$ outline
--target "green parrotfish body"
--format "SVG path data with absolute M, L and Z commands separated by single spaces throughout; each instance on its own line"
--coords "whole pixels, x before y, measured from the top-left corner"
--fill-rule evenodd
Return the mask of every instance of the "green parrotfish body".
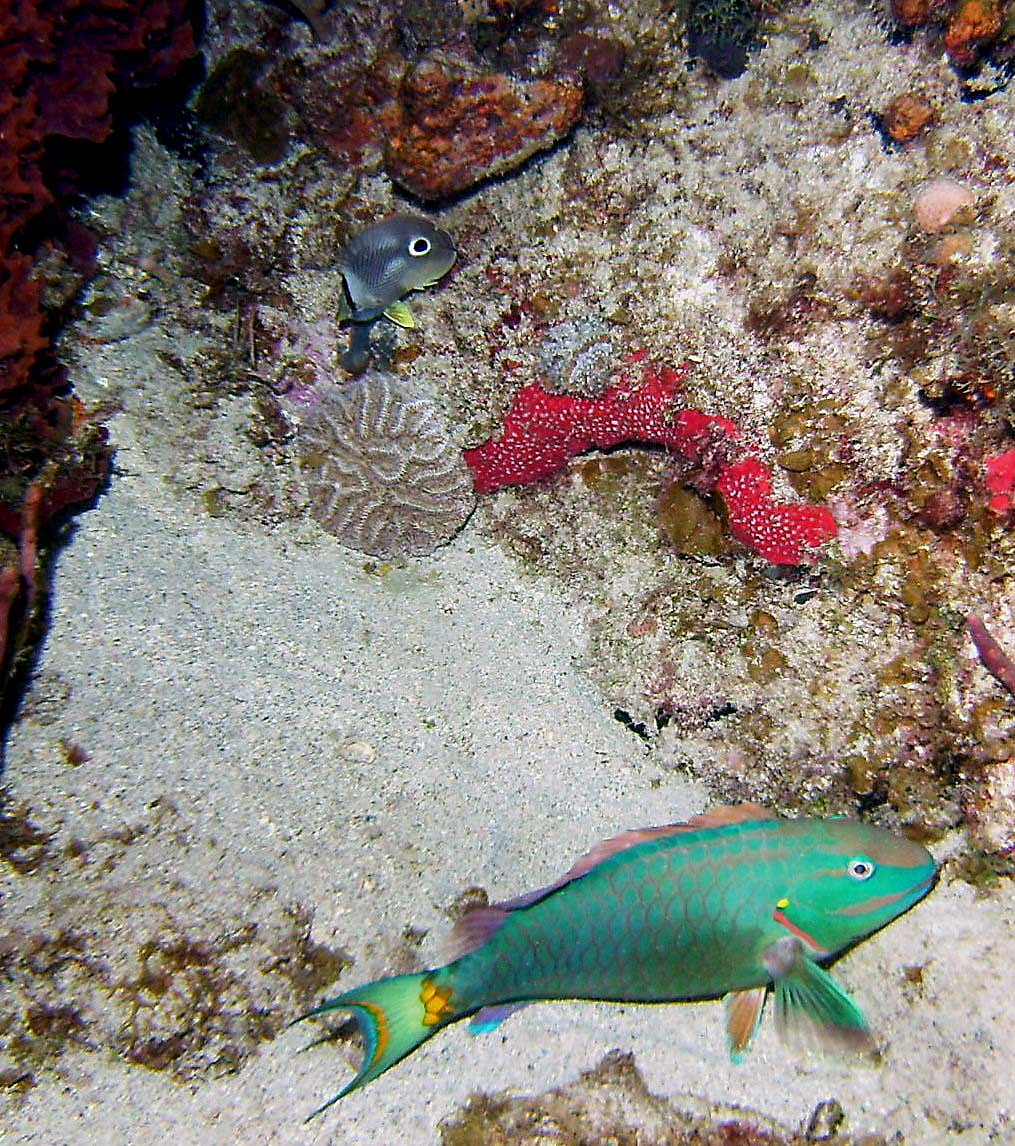
M 456 259 L 456 250 L 450 236 L 423 217 L 397 213 L 366 228 L 350 240 L 339 255 L 338 266 L 343 276 L 351 308 L 345 316 L 353 324 L 349 348 L 342 356 L 343 366 L 354 373 L 361 373 L 369 361 L 369 335 L 374 323 L 384 316 L 401 327 L 413 328 L 415 324 L 409 307 L 403 300 L 410 292 L 432 286 L 449 271 Z
M 356 1018 L 364 1038 L 364 1061 L 356 1076 L 314 1114 L 382 1074 L 442 1027 L 471 1015 L 473 1029 L 490 1030 L 513 1010 L 532 1001 L 574 999 L 649 1003 L 726 998 L 728 1043 L 735 1060 L 746 1051 L 760 1022 L 766 997 L 772 990 L 780 1029 L 799 1024 L 841 1045 L 864 1051 L 872 1040 L 861 1010 L 820 964 L 898 917 L 927 894 L 936 878 L 936 863 L 925 847 L 886 830 L 843 819 L 781 819 L 753 804 L 698 815 L 686 823 L 631 831 L 597 846 L 556 883 L 507 902 L 466 913 L 452 932 L 453 962 L 429 971 L 378 980 L 326 1000 L 309 1015 L 347 1009 Z

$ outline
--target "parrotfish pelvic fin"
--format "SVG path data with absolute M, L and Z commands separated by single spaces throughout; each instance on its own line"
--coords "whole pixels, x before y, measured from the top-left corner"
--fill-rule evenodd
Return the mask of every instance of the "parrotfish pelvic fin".
M 511 1003 L 487 1006 L 480 1009 L 471 1019 L 466 1030 L 471 1035 L 477 1035 L 490 1032 L 494 1030 L 513 1014 L 528 1005 L 526 1002 Z
M 769 947 L 762 958 L 774 980 L 776 1022 L 781 1037 L 790 1042 L 812 1034 L 818 1041 L 859 1053 L 870 1053 L 874 1048 L 873 1039 L 862 1011 L 847 993 L 829 973 L 808 956 L 801 941 L 788 935 Z
M 767 986 L 763 986 L 729 993 L 725 998 L 727 1035 L 731 1060 L 735 1063 L 741 1062 L 747 1052 L 760 1025 L 768 992 Z

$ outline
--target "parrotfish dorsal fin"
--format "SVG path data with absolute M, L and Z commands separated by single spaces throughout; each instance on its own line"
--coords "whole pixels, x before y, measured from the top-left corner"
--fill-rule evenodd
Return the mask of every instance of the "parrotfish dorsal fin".
M 455 924 L 446 945 L 446 955 L 450 962 L 473 952 L 484 945 L 497 932 L 508 916 L 510 910 L 504 905 L 490 905 L 472 909 L 459 918 Z
M 699 829 L 719 827 L 740 823 L 770 820 L 775 820 L 779 818 L 773 811 L 755 803 L 746 802 L 735 805 L 718 806 L 707 811 L 691 817 L 686 826 L 692 829 Z
M 587 854 L 577 861 L 562 879 L 542 891 L 545 894 L 581 877 L 614 855 L 648 841 L 691 830 L 692 824 L 679 823 L 676 824 L 630 830 L 596 844 Z
M 499 929 L 510 912 L 531 906 L 589 872 L 614 854 L 651 839 L 688 830 L 688 825 L 679 824 L 659 827 L 632 830 L 597 844 L 562 877 L 550 884 L 501 902 L 469 911 L 457 921 L 448 940 L 446 954 L 451 961 L 476 950 L 488 941 Z
M 560 880 L 538 892 L 532 892 L 502 906 L 524 906 L 584 875 L 614 855 L 648 841 L 685 832 L 751 821 L 776 819 L 773 813 L 757 804 L 743 803 L 735 806 L 721 806 L 691 817 L 688 821 L 655 827 L 633 829 L 598 843 L 569 870 Z
M 721 806 L 692 817 L 686 822 L 630 830 L 600 842 L 574 864 L 564 876 L 548 885 L 495 904 L 474 909 L 460 918 L 455 925 L 447 944 L 447 956 L 452 961 L 471 953 L 486 943 L 499 929 L 511 911 L 527 908 L 589 873 L 614 855 L 651 840 L 691 831 L 753 821 L 777 819 L 774 813 L 757 804 L 743 803 L 735 806 Z

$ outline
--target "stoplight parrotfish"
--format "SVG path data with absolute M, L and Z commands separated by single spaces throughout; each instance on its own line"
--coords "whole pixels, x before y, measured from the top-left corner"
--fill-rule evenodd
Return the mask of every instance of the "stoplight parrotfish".
M 352 323 L 349 347 L 341 357 L 342 365 L 352 373 L 361 373 L 367 366 L 370 356 L 370 330 L 383 317 L 405 328 L 414 328 L 415 321 L 404 299 L 409 293 L 434 285 L 451 269 L 457 254 L 450 236 L 423 217 L 398 213 L 366 228 L 350 240 L 339 256 L 338 265 L 343 277 L 350 307 L 341 317 Z
M 725 999 L 727 1038 L 734 1062 L 745 1054 L 761 1021 L 767 995 L 773 994 L 779 1031 L 804 1030 L 846 1049 L 869 1051 L 874 1043 L 862 1011 L 822 964 L 903 914 L 930 891 L 938 865 L 925 847 L 889 831 L 844 819 L 781 819 L 757 805 L 745 804 L 693 817 L 689 822 L 630 831 L 596 846 L 557 882 L 509 901 L 476 909 L 461 917 L 452 934 L 453 961 L 435 969 L 378 980 L 326 1000 L 302 1019 L 341 1010 L 353 1013 L 364 1039 L 364 1059 L 357 1076 L 309 1117 L 381 1075 L 442 1028 L 470 1015 L 472 1031 L 491 1030 L 517 1008 L 538 1000 L 586 1000 L 651 1003 Z

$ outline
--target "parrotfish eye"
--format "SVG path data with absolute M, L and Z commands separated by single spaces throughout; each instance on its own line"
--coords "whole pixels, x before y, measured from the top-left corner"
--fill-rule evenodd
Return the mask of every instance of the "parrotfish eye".
M 424 236 L 418 236 L 412 239 L 408 245 L 408 253 L 412 256 L 417 258 L 425 256 L 429 254 L 432 248 L 432 244 L 430 240 Z
M 863 881 L 868 879 L 874 874 L 876 867 L 872 860 L 862 857 L 855 857 L 848 862 L 847 869 L 849 876 L 858 881 Z

